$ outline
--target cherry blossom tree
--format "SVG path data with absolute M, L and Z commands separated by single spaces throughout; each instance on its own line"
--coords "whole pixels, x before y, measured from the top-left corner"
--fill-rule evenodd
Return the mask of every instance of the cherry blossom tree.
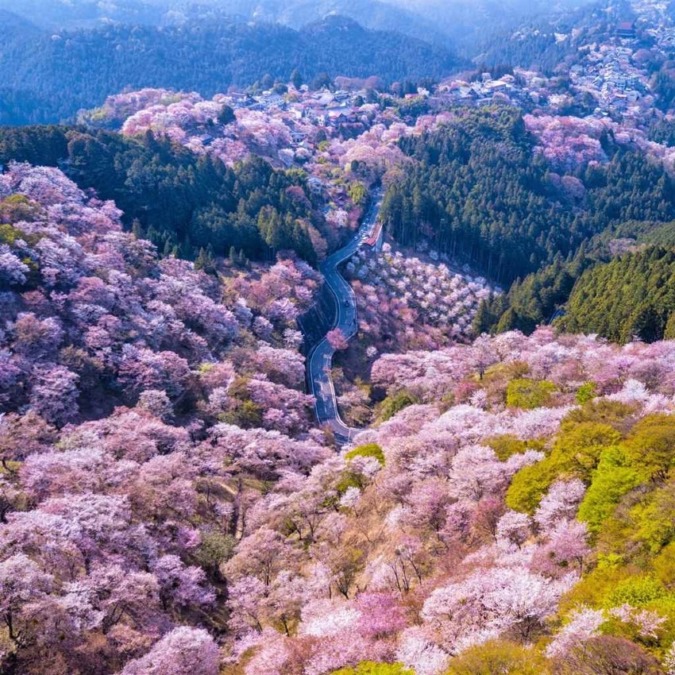
M 36 563 L 22 553 L 18 553 L 0 562 L 0 613 L 7 630 L 9 639 L 19 647 L 30 644 L 33 619 L 37 604 L 45 599 L 51 590 L 54 580 L 52 576 L 42 571 Z
M 45 365 L 35 370 L 35 383 L 31 391 L 30 402 L 32 409 L 48 422 L 60 426 L 72 420 L 78 415 L 79 409 L 77 400 L 79 393 L 77 386 L 78 376 L 63 366 L 55 365 Z
M 541 531 L 550 532 L 558 522 L 573 519 L 585 492 L 585 487 L 582 481 L 578 479 L 567 481 L 556 481 L 549 489 L 548 493 L 543 497 L 535 514 L 534 519 Z
M 186 567 L 177 555 L 164 555 L 153 564 L 153 572 L 157 578 L 160 588 L 160 597 L 165 609 L 171 606 L 185 608 L 212 604 L 215 599 L 214 593 L 207 587 L 204 571 L 198 567 Z
M 348 341 L 345 336 L 342 330 L 338 328 L 332 330 L 327 333 L 326 338 L 333 349 L 337 351 L 341 351 L 348 348 Z
M 454 651 L 495 638 L 508 631 L 526 640 L 542 627 L 544 620 L 555 612 L 559 598 L 577 580 L 571 575 L 555 582 L 520 568 L 494 568 L 487 570 L 478 569 L 463 580 L 435 590 L 425 603 L 421 614 L 424 620 L 435 628 L 443 646 Z
M 512 545 L 520 547 L 524 544 L 531 535 L 531 524 L 529 516 L 525 514 L 512 511 L 507 511 L 500 519 L 497 525 L 497 541 L 503 543 L 508 547 Z
M 211 637 L 205 630 L 186 627 L 178 627 L 169 632 L 156 643 L 148 654 L 141 658 L 131 662 L 121 671 L 121 675 L 217 675 L 219 671 L 219 655 L 217 646 Z
M 5 244 L 0 247 L 0 280 L 3 284 L 20 286 L 26 283 L 27 278 L 30 268 L 16 256 L 12 253 Z

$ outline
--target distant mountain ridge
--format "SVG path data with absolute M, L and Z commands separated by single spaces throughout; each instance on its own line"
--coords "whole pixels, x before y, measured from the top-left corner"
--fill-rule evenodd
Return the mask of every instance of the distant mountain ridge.
M 32 22 L 26 18 L 18 14 L 4 9 L 0 9 L 0 25 L 3 31 L 3 38 L 7 38 L 8 34 L 18 34 L 21 32 L 32 34 L 40 33 L 40 29 Z
M 280 25 L 261 23 L 247 23 L 236 19 L 193 21 L 183 25 L 162 27 L 111 25 L 89 30 L 34 32 L 24 36 L 13 46 L 11 39 L 0 52 L 0 123 L 15 124 L 53 122 L 70 118 L 80 109 L 100 105 L 107 96 L 127 88 L 160 87 L 199 92 L 206 96 L 227 90 L 230 85 L 250 85 L 266 75 L 287 81 L 294 70 L 298 68 L 307 81 L 322 73 L 362 78 L 377 76 L 386 82 L 405 79 L 440 78 L 457 69 L 461 62 L 449 50 L 394 32 L 372 31 L 345 17 L 330 16 L 299 31 Z
M 459 45 L 466 56 L 476 55 L 478 45 L 495 32 L 509 29 L 530 18 L 589 4 L 594 0 L 438 0 L 118 0 L 113 3 L 101 3 L 94 0 L 71 0 L 67 3 L 48 0 L 22 0 L 18 7 L 16 0 L 0 0 L 0 8 L 14 12 L 46 29 L 57 30 L 68 28 L 93 28 L 112 23 L 142 25 L 174 25 L 198 19 L 235 16 L 250 20 L 278 23 L 297 29 L 333 14 L 349 16 L 368 29 L 394 31 L 447 47 Z
M 55 30 L 79 28 L 93 28 L 112 23 L 142 25 L 174 25 L 197 19 L 237 16 L 244 20 L 282 24 L 297 29 L 332 15 L 347 15 L 369 29 L 401 32 L 416 38 L 439 43 L 447 43 L 447 38 L 432 21 L 407 10 L 379 0 L 201 0 L 119 0 L 114 3 L 101 3 L 90 0 L 72 0 L 68 3 L 45 2 L 41 0 L 24 0 L 17 8 L 15 0 L 0 0 L 0 10 L 7 10 L 35 23 L 44 29 Z
M 355 20 L 364 27 L 375 30 L 395 31 L 430 42 L 448 45 L 447 35 L 442 32 L 436 23 L 402 7 L 397 7 L 386 1 L 373 0 L 279 0 L 236 0 L 227 3 L 227 9 L 242 16 L 287 25 L 294 28 L 299 28 L 333 15 L 347 16 Z M 211 0 L 211 5 L 219 6 L 218 0 Z
M 54 0 L 0 0 L 0 11 L 10 12 L 25 19 L 46 30 L 58 30 L 64 28 L 77 28 L 90 27 L 111 22 L 134 24 L 159 24 L 168 10 L 163 0 L 158 1 L 154 0 L 117 0 L 113 3 L 103 3 L 92 0 L 71 0 L 67 3 Z M 0 22 L 4 22 L 4 17 L 0 15 Z
M 554 16 L 571 13 L 583 7 L 589 7 L 598 4 L 596 0 L 457 0 L 450 3 L 445 0 L 390 0 L 394 4 L 404 4 L 421 17 L 427 19 L 434 19 L 438 30 L 442 31 L 460 54 L 469 58 L 479 57 L 483 51 L 491 49 L 498 45 L 505 34 L 533 21 L 543 21 Z

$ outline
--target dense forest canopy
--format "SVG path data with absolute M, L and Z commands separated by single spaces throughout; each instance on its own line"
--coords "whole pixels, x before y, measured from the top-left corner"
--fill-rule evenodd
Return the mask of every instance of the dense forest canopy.
M 578 306 L 573 321 L 579 331 L 582 325 L 606 338 L 622 341 L 635 337 L 650 341 L 663 338 L 670 311 L 669 299 L 673 289 L 667 286 L 656 294 L 660 298 L 649 305 L 653 308 L 658 306 L 661 317 L 651 322 L 639 320 L 645 301 L 645 287 L 655 282 L 646 278 L 654 272 L 657 279 L 664 275 L 659 256 L 648 256 L 637 273 L 635 293 L 606 282 L 606 265 L 616 255 L 612 251 L 614 244 L 626 245 L 633 251 L 637 246 L 660 247 L 671 251 L 675 245 L 675 226 L 673 222 L 642 222 L 628 221 L 615 228 L 611 227 L 582 245 L 574 255 L 564 259 L 560 255 L 550 264 L 514 283 L 506 295 L 496 296 L 481 305 L 474 323 L 474 330 L 478 333 L 493 331 L 501 332 L 515 329 L 531 332 L 538 325 L 557 319 L 565 314 L 567 303 L 573 290 L 577 302 L 576 284 L 588 291 L 596 281 L 605 283 L 605 289 L 612 295 L 598 303 L 599 310 L 592 312 L 596 320 L 602 311 L 609 311 L 608 303 L 614 303 L 617 292 L 625 304 L 611 310 L 612 318 L 601 321 L 584 318 Z M 674 279 L 666 274 L 662 283 L 673 285 Z M 566 320 L 561 320 L 559 325 L 568 327 Z M 590 309 L 589 303 L 583 309 Z
M 383 217 L 395 239 L 408 246 L 426 238 L 439 250 L 468 261 L 496 280 L 509 284 L 559 257 L 574 254 L 585 240 L 613 225 L 629 220 L 670 221 L 675 213 L 675 190 L 672 180 L 663 168 L 635 152 L 617 150 L 607 165 L 595 165 L 560 182 L 567 191 L 552 180 L 547 162 L 534 151 L 534 142 L 525 129 L 521 113 L 515 108 L 500 106 L 457 111 L 455 120 L 438 131 L 421 136 L 401 139 L 401 147 L 414 161 L 410 170 L 388 190 L 383 209 Z
M 612 36 L 617 22 L 623 20 L 633 20 L 634 16 L 629 3 L 625 0 L 609 3 L 591 2 L 573 11 L 557 13 L 552 16 L 539 16 L 518 26 L 516 30 L 505 30 L 498 38 L 485 41 L 485 51 L 480 57 L 488 66 L 507 63 L 511 65 L 537 69 L 543 72 L 551 72 L 562 64 L 571 62 L 579 58 L 578 49 L 595 39 L 606 39 Z M 562 35 L 575 37 L 563 40 L 559 39 Z
M 650 342 L 665 339 L 675 339 L 675 251 L 657 247 L 653 247 L 623 256 L 608 263 L 596 266 L 584 273 L 576 284 L 567 304 L 565 315 L 559 321 L 559 326 L 568 332 L 598 333 L 618 342 L 628 342 L 635 336 Z

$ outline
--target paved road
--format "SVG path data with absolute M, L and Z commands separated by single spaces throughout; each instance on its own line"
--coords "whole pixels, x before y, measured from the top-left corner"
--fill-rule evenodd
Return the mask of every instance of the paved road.
M 377 192 L 358 232 L 348 245 L 332 254 L 320 267 L 326 283 L 336 299 L 336 313 L 332 328 L 339 328 L 348 339 L 352 338 L 358 331 L 356 300 L 354 292 L 338 270 L 339 265 L 351 257 L 368 237 L 375 226 L 381 208 L 381 195 Z M 309 355 L 308 366 L 311 391 L 315 399 L 315 411 L 319 423 L 329 425 L 341 442 L 349 442 L 359 430 L 348 427 L 341 418 L 339 413 L 334 385 L 331 375 L 332 360 L 335 352 L 325 337 Z

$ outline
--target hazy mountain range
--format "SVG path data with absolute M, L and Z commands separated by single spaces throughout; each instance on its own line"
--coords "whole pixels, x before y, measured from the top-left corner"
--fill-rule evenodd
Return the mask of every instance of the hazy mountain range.
M 198 92 L 208 96 L 225 90 L 232 84 L 243 86 L 251 85 L 265 76 L 286 81 L 297 68 L 308 83 L 320 75 L 366 78 L 377 75 L 384 83 L 429 77 L 439 79 L 457 70 L 464 63 L 449 50 L 398 32 L 369 30 L 348 17 L 331 16 L 297 30 L 283 25 L 264 22 L 248 23 L 231 19 L 194 21 L 163 27 L 148 25 L 105 25 L 86 30 L 50 32 L 39 29 L 19 18 L 5 13 L 0 19 L 5 21 L 3 43 L 0 47 L 0 123 L 13 124 L 57 121 L 70 118 L 80 109 L 100 105 L 107 96 L 124 90 L 155 86 Z
M 296 29 L 332 14 L 348 16 L 370 29 L 396 31 L 434 43 L 453 42 L 468 55 L 490 34 L 510 27 L 529 17 L 587 4 L 591 0 L 557 0 L 553 2 L 542 0 L 249 0 L 119 0 L 112 1 L 80 0 L 24 0 L 18 5 L 15 0 L 0 0 L 0 8 L 17 14 L 41 27 L 50 29 L 91 27 L 110 23 L 168 25 L 225 14 L 253 20 L 284 24 Z
M 249 85 L 266 75 L 285 80 L 296 67 L 308 81 L 322 73 L 360 77 L 379 76 L 385 82 L 426 77 L 441 78 L 470 64 L 470 59 L 481 63 L 510 62 L 509 53 L 493 53 L 499 39 L 524 23 L 553 16 L 558 12 L 589 4 L 589 0 L 442 0 L 97 0 L 0 0 L 0 26 L 4 38 L 0 46 L 0 122 L 7 124 L 56 121 L 72 117 L 78 109 L 96 106 L 107 96 L 128 87 L 159 86 L 200 91 L 203 95 L 225 90 L 230 84 Z

